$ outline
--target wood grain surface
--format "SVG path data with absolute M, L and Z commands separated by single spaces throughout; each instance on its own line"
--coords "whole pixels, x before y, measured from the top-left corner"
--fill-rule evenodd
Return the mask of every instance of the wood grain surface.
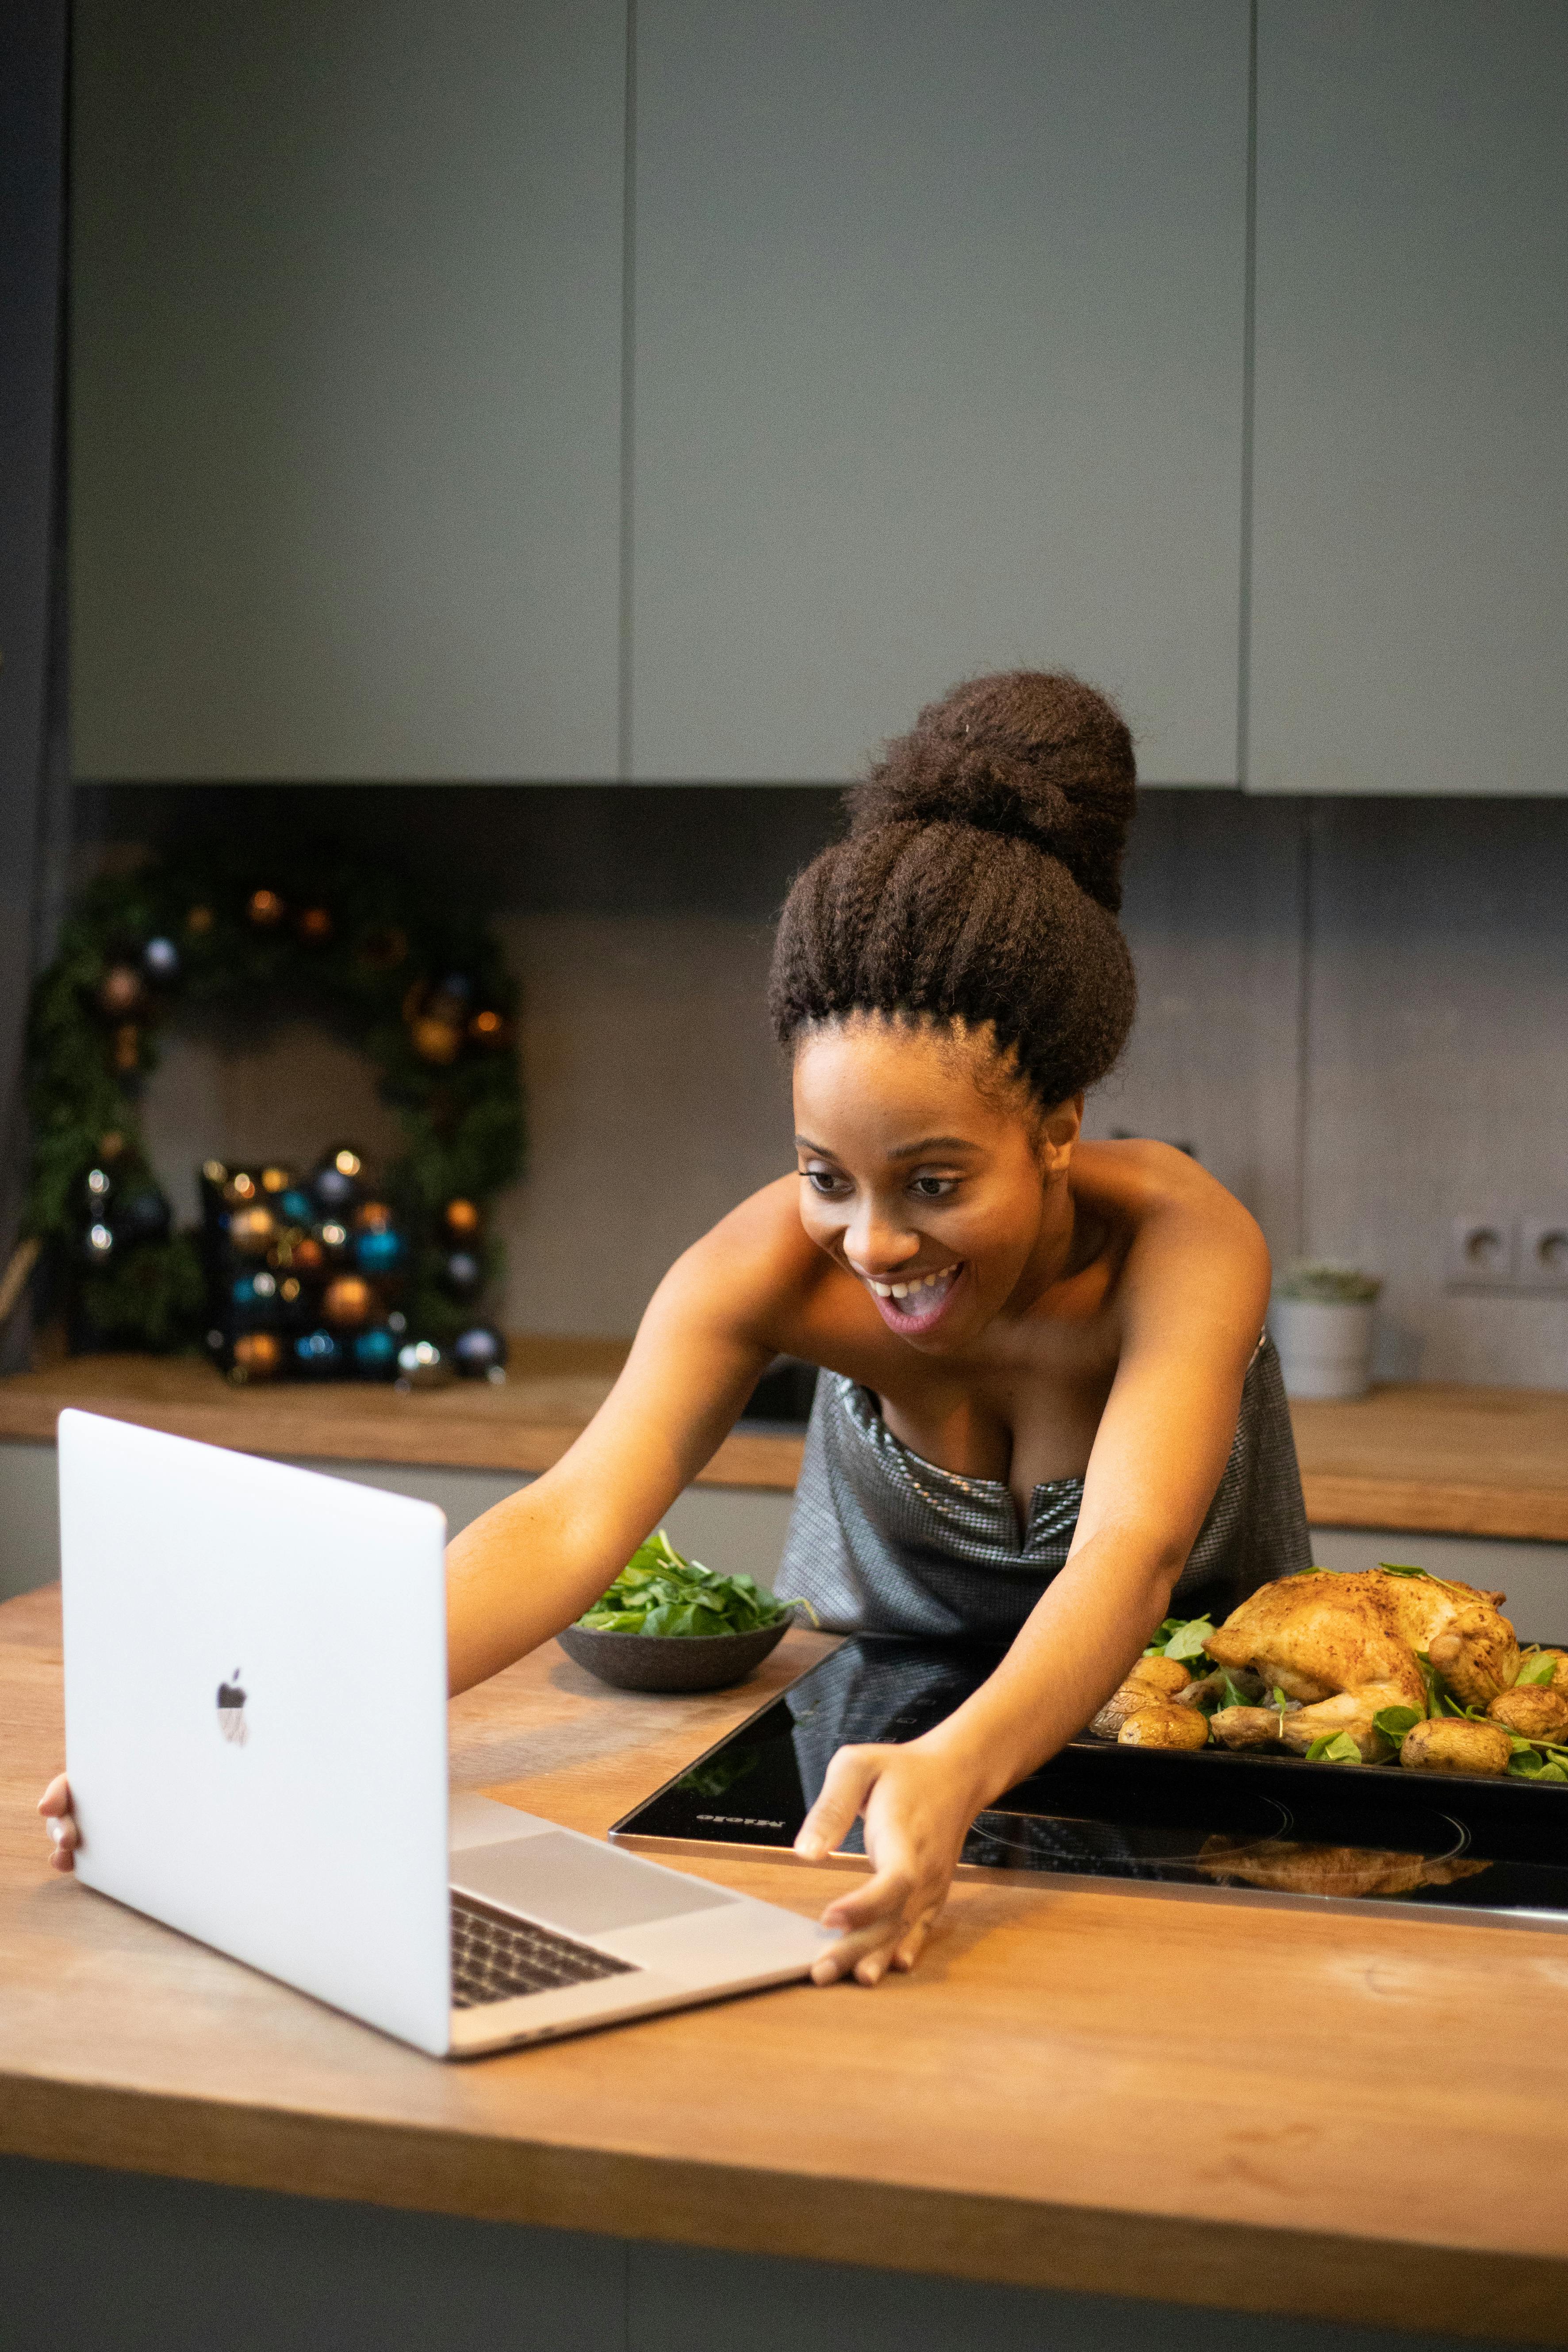
M 406 1394 L 357 1383 L 232 1390 L 204 1362 L 136 1356 L 86 1357 L 0 1381 L 0 1438 L 52 1440 L 58 1411 L 70 1403 L 244 1451 L 283 1456 L 539 1472 L 559 1458 L 605 1395 L 626 1350 L 620 1342 L 525 1337 L 512 1341 L 512 1374 L 504 1389 L 467 1382 L 433 1393 Z M 1310 1519 L 1315 1526 L 1381 1528 L 1568 1541 L 1568 1391 L 1410 1385 L 1384 1387 L 1351 1403 L 1299 1403 L 1291 1408 Z M 700 1476 L 702 1483 L 793 1490 L 803 1445 L 799 1435 L 741 1428 L 728 1437 Z
M 58 1595 L 46 1590 L 0 1608 L 0 2148 L 147 2172 L 716 2247 L 1518 2341 L 1568 2344 L 1568 1938 L 1407 1917 L 1346 1916 L 972 1883 L 959 1885 L 924 1965 L 877 1990 L 794 1988 L 458 2067 L 428 2060 L 49 1872 L 33 1801 L 61 1750 Z M 794 1633 L 752 1685 L 695 1699 L 613 1694 L 549 1648 L 453 1705 L 452 1778 L 595 1833 L 821 1653 L 821 1638 Z M 842 1881 L 802 1866 L 714 1860 L 710 1876 L 810 1912 Z
M 623 1342 L 528 1338 L 512 1340 L 509 1381 L 502 1387 L 464 1381 L 439 1391 L 401 1393 L 392 1387 L 351 1381 L 234 1388 L 201 1360 L 127 1354 L 77 1358 L 0 1381 L 0 1438 L 53 1441 L 58 1412 L 71 1405 L 237 1450 L 287 1458 L 395 1463 L 537 1474 L 557 1461 L 601 1404 L 626 1354 Z M 801 1463 L 801 1437 L 741 1429 L 725 1440 L 699 1478 L 703 1483 L 792 1490 Z

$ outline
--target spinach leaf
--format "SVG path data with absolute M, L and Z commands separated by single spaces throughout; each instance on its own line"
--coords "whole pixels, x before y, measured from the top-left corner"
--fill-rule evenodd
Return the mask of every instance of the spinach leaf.
M 1180 1622 L 1176 1631 L 1165 1643 L 1164 1655 L 1179 1662 L 1203 1655 L 1203 1643 L 1215 1630 L 1211 1619 L 1206 1616 Z
M 657 1636 L 698 1638 L 749 1632 L 777 1623 L 789 1606 L 762 1589 L 748 1575 L 721 1576 L 700 1562 L 684 1559 L 661 1528 L 640 1546 L 611 1587 L 578 1622 L 589 1629 Z
M 1550 1654 L 1541 1654 L 1527 1658 L 1516 1677 L 1516 1687 L 1528 1686 L 1549 1686 L 1552 1685 L 1557 1660 Z
M 1402 1705 L 1381 1709 L 1373 1718 L 1374 1727 L 1397 1748 L 1410 1730 L 1424 1718 L 1415 1709 Z
M 1361 1753 L 1354 1739 L 1346 1732 L 1331 1735 L 1321 1735 L 1313 1740 L 1306 1752 L 1305 1760 L 1311 1762 L 1345 1763 L 1359 1764 L 1362 1760 Z

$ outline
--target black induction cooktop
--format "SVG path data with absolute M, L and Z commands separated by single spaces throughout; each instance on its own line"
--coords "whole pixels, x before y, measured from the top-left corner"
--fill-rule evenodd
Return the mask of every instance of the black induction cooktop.
M 1568 1929 L 1568 1790 L 1512 1780 L 1405 1773 L 1397 1766 L 1348 1767 L 1214 1749 L 1181 1754 L 1123 1747 L 1082 1736 L 975 1820 L 963 1846 L 960 1874 L 1090 1885 L 1198 1898 L 1426 1911 L 1494 1924 Z M 848 1641 L 614 1826 L 611 1836 L 648 1851 L 770 1853 L 787 1864 L 794 1840 L 840 1744 L 910 1740 L 948 1716 L 994 1668 L 999 1650 L 862 1635 Z M 837 1857 L 846 1866 L 865 1866 L 858 1822 Z

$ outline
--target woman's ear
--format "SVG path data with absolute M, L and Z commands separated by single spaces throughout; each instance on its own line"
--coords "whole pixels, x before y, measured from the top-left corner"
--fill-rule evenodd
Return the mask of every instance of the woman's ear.
M 1039 1148 L 1043 1173 L 1050 1180 L 1066 1174 L 1069 1166 L 1073 1150 L 1081 1130 L 1085 1097 L 1081 1091 L 1061 1102 L 1047 1114 L 1041 1124 Z

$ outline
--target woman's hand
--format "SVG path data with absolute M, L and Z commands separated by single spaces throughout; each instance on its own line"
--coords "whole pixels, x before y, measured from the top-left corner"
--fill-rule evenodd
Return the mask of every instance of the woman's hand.
M 74 1870 L 73 1853 L 79 1841 L 79 1833 L 72 1808 L 68 1778 L 62 1771 L 49 1783 L 38 1803 L 37 1811 L 43 1816 L 53 1845 L 49 1865 L 58 1872 L 69 1873 Z
M 794 1843 L 803 1859 L 818 1862 L 838 1847 L 858 1815 L 864 1816 L 866 1849 L 875 1874 L 854 1892 L 833 1901 L 823 1914 L 823 1925 L 841 1931 L 840 1940 L 812 1969 L 813 1981 L 824 1985 L 852 1973 L 860 1984 L 876 1985 L 889 1967 L 904 1972 L 913 1968 L 945 1901 L 963 1840 L 985 1794 L 952 1756 L 917 1742 L 841 1747 L 832 1759 L 822 1790 Z

